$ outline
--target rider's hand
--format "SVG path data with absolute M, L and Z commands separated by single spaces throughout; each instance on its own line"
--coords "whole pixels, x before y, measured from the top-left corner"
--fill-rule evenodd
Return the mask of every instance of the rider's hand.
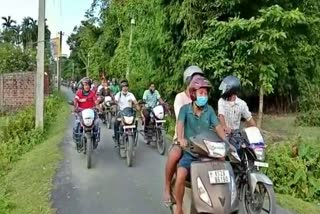
M 188 143 L 186 139 L 184 138 L 180 139 L 178 139 L 178 142 L 181 147 L 187 147 Z
M 224 130 L 226 134 L 230 134 L 231 132 L 231 128 L 230 128 L 226 126 L 225 125 Z

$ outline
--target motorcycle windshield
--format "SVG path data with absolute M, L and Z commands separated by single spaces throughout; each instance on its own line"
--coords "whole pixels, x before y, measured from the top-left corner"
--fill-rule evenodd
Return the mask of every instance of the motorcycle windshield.
M 196 135 L 190 138 L 190 141 L 195 144 L 202 144 L 204 140 L 216 142 L 222 142 L 223 140 L 211 129 L 207 129 L 202 131 Z

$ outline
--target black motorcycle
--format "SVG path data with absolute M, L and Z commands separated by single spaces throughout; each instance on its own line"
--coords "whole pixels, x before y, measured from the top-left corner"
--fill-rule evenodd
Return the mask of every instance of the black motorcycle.
M 230 136 L 230 143 L 234 145 L 237 148 L 238 154 L 233 153 L 231 157 L 233 163 L 232 163 L 236 177 L 237 188 L 239 191 L 239 198 L 244 208 L 244 213 L 249 214 L 267 213 L 276 214 L 276 203 L 274 190 L 272 181 L 264 174 L 259 169 L 263 167 L 268 167 L 268 163 L 263 162 L 265 159 L 265 143 L 260 131 L 257 127 L 251 127 L 241 130 L 243 131 L 237 130 L 233 131 Z M 265 198 L 266 193 L 268 198 L 268 210 L 264 207 L 266 203 Z
M 135 110 L 131 107 L 126 107 L 120 112 L 120 116 L 121 117 L 116 119 L 121 122 L 119 128 L 118 133 L 118 139 L 116 139 L 118 150 L 120 157 L 125 158 L 127 163 L 128 167 L 131 167 L 133 162 L 134 153 L 137 146 L 138 136 L 137 132 L 138 122 L 138 118 L 136 118 L 136 114 Z

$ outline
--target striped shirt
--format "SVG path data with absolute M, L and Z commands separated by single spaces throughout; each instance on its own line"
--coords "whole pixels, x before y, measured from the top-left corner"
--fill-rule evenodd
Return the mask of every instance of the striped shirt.
M 246 102 L 241 99 L 237 97 L 235 101 L 228 101 L 221 98 L 219 99 L 218 104 L 218 115 L 223 115 L 225 119 L 226 125 L 228 127 L 233 130 L 238 129 L 240 128 L 241 120 L 242 117 L 248 121 L 252 118 L 252 116 L 251 112 L 250 112 Z

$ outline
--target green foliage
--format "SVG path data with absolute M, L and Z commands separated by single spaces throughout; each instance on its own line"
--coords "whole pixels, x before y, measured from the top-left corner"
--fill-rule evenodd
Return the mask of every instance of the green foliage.
M 296 142 L 283 142 L 270 145 L 267 152 L 267 159 L 269 166 L 267 174 L 274 183 L 275 189 L 277 193 L 290 195 L 294 197 L 302 199 L 305 201 L 320 202 L 320 148 L 319 139 L 315 140 L 304 140 L 299 138 L 294 141 Z
M 41 143 L 44 139 L 44 135 L 50 126 L 53 121 L 55 121 L 57 113 L 57 110 L 62 101 L 63 101 L 61 97 L 55 94 L 51 96 L 45 100 L 45 120 L 44 133 L 39 130 L 35 129 L 35 107 L 29 107 L 18 113 L 14 116 L 9 117 L 5 126 L 1 127 L 2 130 L 0 138 L 0 176 L 6 173 L 9 168 L 10 170 L 10 164 L 18 160 L 20 156 L 33 148 L 37 144 Z
M 34 70 L 36 67 L 36 54 L 35 50 L 33 50 L 29 49 L 24 51 L 19 47 L 6 43 L 1 44 L 0 42 L 0 74 L 3 73 L 7 73 L 21 71 Z

